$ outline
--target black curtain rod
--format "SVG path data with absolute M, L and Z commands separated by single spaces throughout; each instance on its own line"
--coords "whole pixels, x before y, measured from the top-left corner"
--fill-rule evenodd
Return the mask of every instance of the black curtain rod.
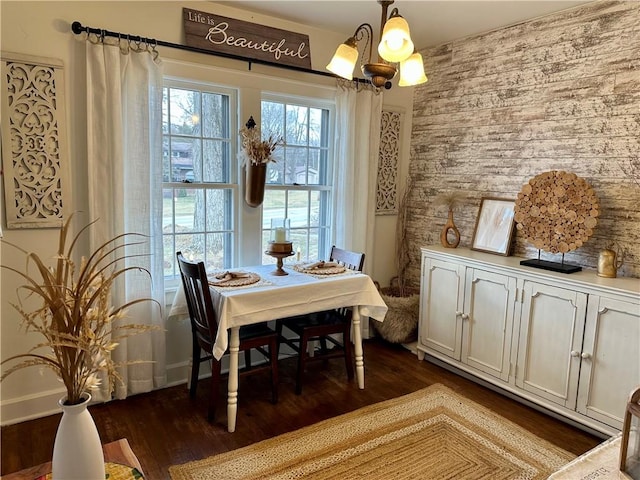
M 113 37 L 137 42 L 146 43 L 152 46 L 156 45 L 171 48 L 221 57 L 236 60 L 248 62 L 250 71 L 253 63 L 292 70 L 299 72 L 337 78 L 333 73 L 321 71 L 290 65 L 280 64 L 273 62 L 257 59 L 253 59 L 238 55 L 221 52 L 216 52 L 200 48 L 183 45 L 139 36 L 135 35 L 125 34 L 97 28 L 83 26 L 79 21 L 74 21 L 71 26 L 71 29 L 74 34 L 78 35 L 84 32 L 88 34 L 92 33 L 104 37 Z M 368 79 L 355 78 L 352 80 L 362 83 L 369 83 Z

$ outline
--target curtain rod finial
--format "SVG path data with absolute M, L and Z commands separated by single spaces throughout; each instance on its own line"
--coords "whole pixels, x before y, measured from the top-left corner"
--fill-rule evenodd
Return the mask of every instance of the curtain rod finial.
M 71 29 L 74 34 L 79 34 L 83 32 L 84 30 L 81 23 L 77 21 L 74 21 L 71 26 Z

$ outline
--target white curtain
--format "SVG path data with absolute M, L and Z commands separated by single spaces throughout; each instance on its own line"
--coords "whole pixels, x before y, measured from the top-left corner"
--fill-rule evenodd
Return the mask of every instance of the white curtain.
M 151 273 L 152 281 L 140 272 L 133 272 L 121 277 L 113 292 L 113 305 L 120 305 L 137 298 L 154 298 L 158 303 L 144 302 L 130 309 L 124 321 L 128 323 L 154 325 L 160 328 L 132 336 L 122 341 L 112 354 L 116 362 L 139 362 L 122 367 L 119 372 L 125 384 L 115 383 L 114 398 L 122 399 L 129 395 L 148 391 L 166 385 L 166 365 L 163 308 L 164 304 L 162 226 L 162 68 L 156 52 L 146 46 L 135 45 L 135 51 L 128 45 L 113 45 L 95 39 L 86 42 L 87 96 L 88 186 L 90 219 L 99 221 L 91 228 L 91 251 L 104 242 L 122 233 L 132 232 L 145 235 L 144 244 L 126 249 L 125 255 L 139 255 L 127 260 L 127 266 L 141 266 Z M 104 387 L 101 392 L 95 392 L 94 399 L 106 401 L 112 397 Z
M 372 88 L 355 87 L 348 83 L 341 82 L 336 99 L 336 119 L 335 168 L 333 178 L 335 193 L 334 209 L 335 214 L 334 243 L 342 248 L 365 253 L 365 272 L 370 272 L 373 259 L 376 187 L 382 109 L 382 94 Z

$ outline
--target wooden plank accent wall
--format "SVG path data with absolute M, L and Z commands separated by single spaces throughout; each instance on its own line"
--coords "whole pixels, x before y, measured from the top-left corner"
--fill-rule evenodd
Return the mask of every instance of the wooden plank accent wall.
M 447 218 L 447 210 L 433 201 L 438 194 L 456 191 L 465 193 L 465 197 L 454 214 L 454 221 L 461 234 L 461 246 L 470 246 L 481 197 L 515 198 L 524 183 L 538 174 L 550 170 L 562 170 L 575 173 L 594 187 L 600 203 L 601 215 L 593 235 L 584 246 L 566 255 L 565 260 L 595 271 L 599 252 L 613 242 L 626 250 L 625 262 L 617 275 L 640 277 L 640 1 L 599 1 L 497 30 L 444 44 L 422 52 L 429 82 L 415 88 L 409 175 L 416 179 L 408 203 L 407 234 L 412 250 L 408 278 L 411 284 L 419 284 L 421 246 L 439 243 L 440 232 Z M 516 233 L 513 255 L 532 258 L 537 256 L 537 250 Z M 562 257 L 543 253 L 542 258 L 559 262 Z

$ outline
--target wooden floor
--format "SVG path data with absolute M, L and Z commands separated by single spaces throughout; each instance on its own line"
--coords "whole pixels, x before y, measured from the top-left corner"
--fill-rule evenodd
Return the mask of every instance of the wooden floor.
M 236 433 L 226 432 L 226 393 L 221 389 L 215 423 L 209 424 L 206 419 L 208 380 L 200 381 L 197 400 L 191 401 L 184 385 L 89 407 L 104 444 L 125 437 L 140 461 L 147 479 L 154 480 L 169 479 L 168 467 L 238 448 L 368 405 L 415 391 L 435 383 L 441 383 L 518 424 L 537 435 L 577 455 L 589 450 L 602 440 L 474 383 L 426 361 L 419 362 L 416 356 L 403 348 L 375 340 L 367 340 L 365 344 L 366 389 L 359 390 L 355 381 L 347 382 L 344 364 L 339 360 L 333 360 L 325 369 L 321 363 L 310 364 L 301 396 L 294 395 L 295 358 L 283 360 L 280 365 L 280 397 L 277 405 L 271 405 L 268 374 L 240 378 L 239 407 Z M 47 417 L 1 428 L 1 474 L 6 474 L 50 460 L 52 454 L 53 442 L 60 415 Z

